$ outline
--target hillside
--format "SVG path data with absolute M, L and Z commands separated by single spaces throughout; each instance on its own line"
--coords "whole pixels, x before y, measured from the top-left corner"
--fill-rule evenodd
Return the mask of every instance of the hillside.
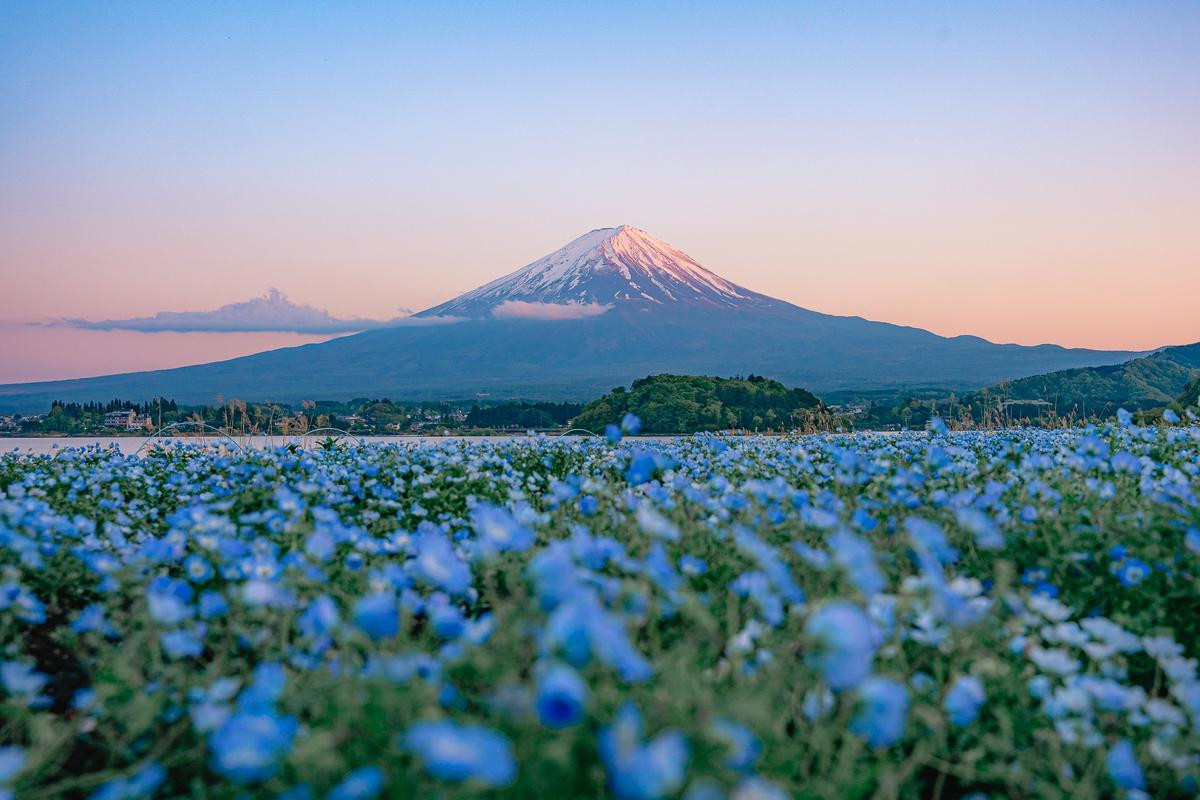
M 1200 377 L 1197 377 L 1178 399 L 1178 403 L 1185 408 L 1194 408 L 1200 404 Z
M 1014 401 L 1045 402 L 1055 409 L 1059 416 L 1111 416 L 1120 408 L 1134 411 L 1167 405 L 1177 399 L 1200 374 L 1200 343 L 1165 348 L 1152 354 L 1115 365 L 1063 370 L 998 384 L 988 390 L 988 395 Z
M 634 381 L 629 389 L 618 387 L 608 394 L 587 404 L 572 426 L 600 432 L 606 425 L 618 423 L 627 412 L 641 419 L 643 433 L 670 434 L 729 429 L 784 430 L 802 426 L 822 406 L 818 398 L 804 389 L 786 387 L 777 381 L 752 375 L 745 379 L 663 374 L 651 376 Z

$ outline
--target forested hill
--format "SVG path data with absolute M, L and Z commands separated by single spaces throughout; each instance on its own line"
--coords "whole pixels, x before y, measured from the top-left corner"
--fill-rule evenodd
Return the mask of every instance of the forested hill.
M 777 381 L 754 375 L 744 378 L 726 378 L 661 374 L 635 380 L 629 389 L 618 387 L 608 394 L 587 404 L 571 425 L 595 431 L 603 430 L 606 425 L 618 423 L 626 413 L 632 413 L 641 419 L 643 433 L 667 434 L 732 429 L 767 430 L 786 430 L 805 426 L 823 406 L 817 397 L 804 389 L 787 387 Z
M 1179 404 L 1186 408 L 1194 407 L 1200 404 L 1200 377 L 1197 377 L 1179 398 Z
M 1200 342 L 1188 345 L 1168 347 L 1149 355 L 1115 365 L 1062 370 L 998 384 L 987 391 L 989 395 L 1002 397 L 1009 400 L 1044 401 L 1053 405 L 1060 416 L 1110 416 L 1123 407 L 1131 411 L 1163 406 L 1175 401 L 1200 373 Z

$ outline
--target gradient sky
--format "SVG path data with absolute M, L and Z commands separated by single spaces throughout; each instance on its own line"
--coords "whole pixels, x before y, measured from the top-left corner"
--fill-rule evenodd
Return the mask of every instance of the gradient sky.
M 0 5 L 0 333 L 0 381 L 94 373 L 114 340 L 78 335 L 68 347 L 11 324 L 60 317 L 112 318 L 215 307 L 278 288 L 340 316 L 392 317 L 398 307 L 424 308 L 530 262 L 589 229 L 628 223 L 648 230 L 734 282 L 815 309 L 1015 342 L 1139 349 L 1200 339 L 1200 3 L 687 3 L 662 5 L 575 3 L 9 3 Z M 170 363 L 174 346 L 156 334 L 122 334 L 129 369 Z M 261 349 L 264 339 L 223 334 L 211 357 Z M 174 361 L 206 360 L 202 333 Z

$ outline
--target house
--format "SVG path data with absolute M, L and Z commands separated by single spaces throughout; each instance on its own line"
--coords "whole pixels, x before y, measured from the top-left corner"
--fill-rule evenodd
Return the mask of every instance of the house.
M 121 429 L 129 431 L 148 428 L 153 424 L 149 415 L 140 415 L 129 408 L 116 411 L 108 412 L 105 416 L 104 427 Z

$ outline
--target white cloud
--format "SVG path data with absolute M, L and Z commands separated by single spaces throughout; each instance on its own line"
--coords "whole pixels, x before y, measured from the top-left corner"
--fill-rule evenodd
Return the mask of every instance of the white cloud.
M 92 330 L 127 330 L 145 332 L 288 332 L 315 334 L 347 333 L 402 324 L 428 324 L 429 321 L 412 320 L 407 314 L 391 320 L 341 319 L 310 305 L 293 303 L 280 290 L 272 289 L 267 294 L 242 302 L 229 304 L 211 311 L 160 312 L 152 316 L 113 320 L 64 319 L 48 324 Z
M 609 310 L 613 306 L 596 303 L 545 303 L 510 300 L 493 307 L 492 314 L 494 318 L 522 318 L 546 320 L 554 320 L 577 319 L 600 315 Z

